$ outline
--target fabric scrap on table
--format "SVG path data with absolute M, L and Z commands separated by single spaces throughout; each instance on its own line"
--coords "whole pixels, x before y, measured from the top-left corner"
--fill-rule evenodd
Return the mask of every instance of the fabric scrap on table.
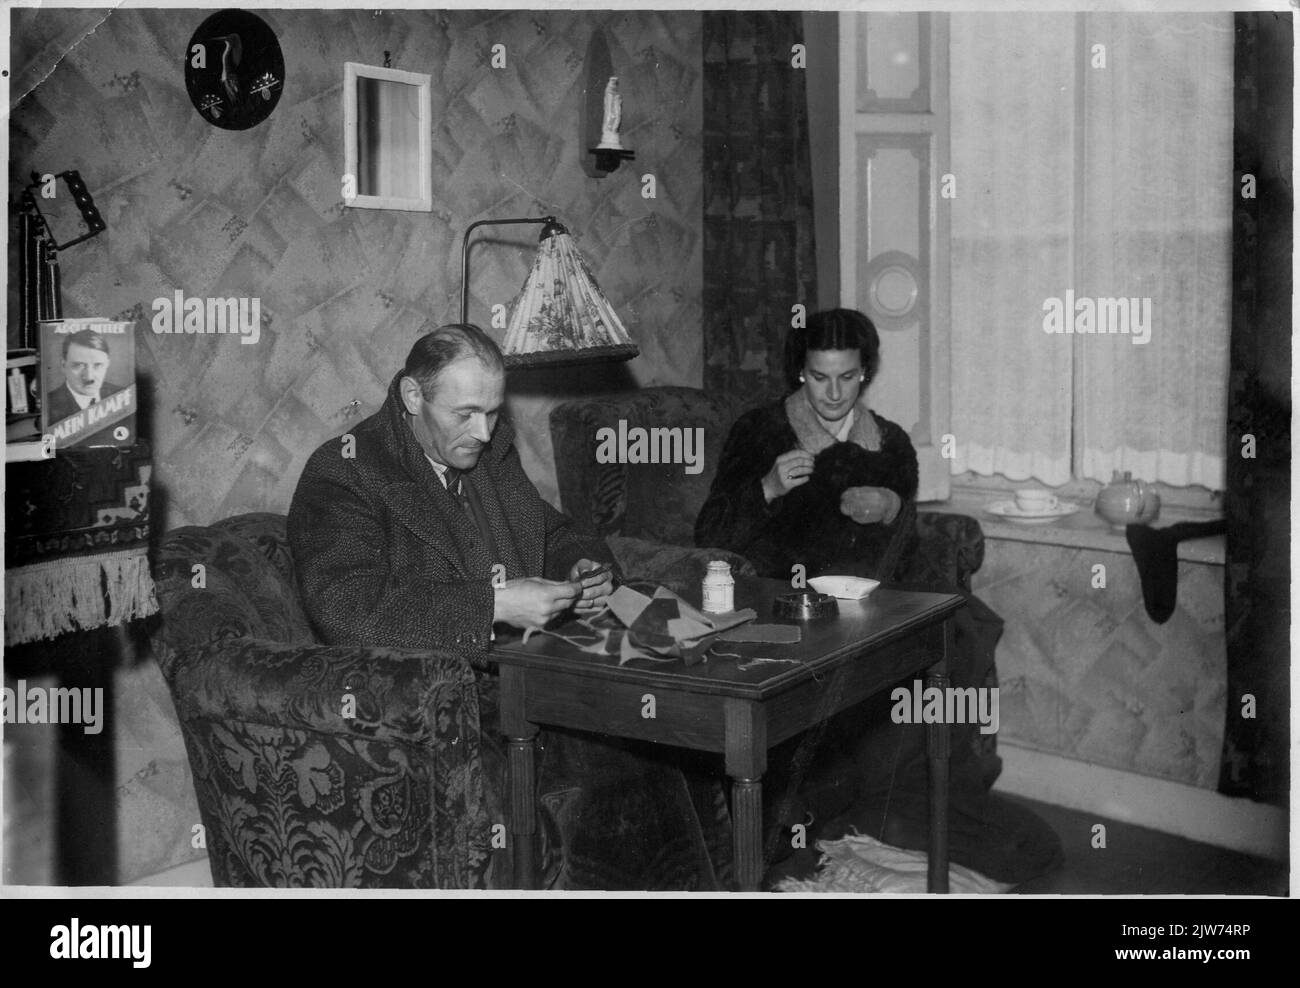
M 587 653 L 618 656 L 620 666 L 635 659 L 663 662 L 682 661 L 689 666 L 703 661 L 709 647 L 720 633 L 754 620 L 757 612 L 749 608 L 723 614 L 704 614 L 667 588 L 653 584 L 638 583 L 621 585 L 609 596 L 607 609 L 594 617 L 568 622 L 554 629 L 542 629 L 544 633 L 562 639 Z M 525 634 L 525 642 L 531 634 L 531 630 Z

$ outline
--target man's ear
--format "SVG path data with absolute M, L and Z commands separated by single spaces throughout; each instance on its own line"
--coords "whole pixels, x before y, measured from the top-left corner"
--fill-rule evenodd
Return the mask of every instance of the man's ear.
M 404 407 L 408 413 L 414 415 L 418 414 L 423 396 L 419 383 L 413 378 L 409 376 L 403 376 L 399 382 L 399 390 Z

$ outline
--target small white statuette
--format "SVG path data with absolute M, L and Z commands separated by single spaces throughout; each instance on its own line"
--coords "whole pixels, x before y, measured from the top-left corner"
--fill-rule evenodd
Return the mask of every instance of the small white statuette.
M 618 76 L 610 76 L 605 89 L 601 139 L 598 149 L 615 150 L 623 149 L 620 139 L 619 130 L 621 121 L 622 99 L 618 92 Z

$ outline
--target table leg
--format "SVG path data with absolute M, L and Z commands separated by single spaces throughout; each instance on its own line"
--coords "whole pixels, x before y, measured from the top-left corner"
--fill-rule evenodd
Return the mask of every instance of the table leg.
M 932 893 L 945 893 L 949 892 L 948 859 L 948 838 L 950 727 L 941 717 L 938 722 L 927 725 L 927 750 L 929 773 L 929 836 L 927 890 Z M 944 620 L 942 627 L 942 643 L 941 658 L 928 668 L 926 687 L 937 687 L 946 696 L 951 682 L 947 663 L 952 644 L 952 620 Z
M 761 777 L 766 768 L 767 745 L 766 718 L 761 704 L 728 697 L 724 702 L 725 761 L 727 774 L 732 780 L 733 850 L 736 883 L 739 891 L 759 891 L 764 868 L 762 848 L 762 796 Z
M 534 744 L 534 737 L 509 737 L 508 742 L 508 758 L 510 778 L 510 837 L 513 860 L 513 875 L 516 887 L 523 889 L 536 889 L 536 834 Z
M 732 799 L 735 866 L 737 886 L 740 891 L 759 891 L 763 870 L 762 847 L 762 788 L 760 779 L 734 778 L 732 788 Z
M 526 670 L 511 666 L 502 666 L 500 676 L 500 711 L 501 729 L 507 740 L 508 781 L 510 824 L 509 844 L 512 856 L 514 884 L 520 889 L 533 889 L 537 886 L 536 867 L 537 856 L 535 740 L 539 729 L 526 719 Z

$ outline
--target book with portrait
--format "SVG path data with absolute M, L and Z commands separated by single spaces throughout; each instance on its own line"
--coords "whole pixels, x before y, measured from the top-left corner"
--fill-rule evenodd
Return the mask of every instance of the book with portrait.
M 42 391 L 41 435 L 53 436 L 54 450 L 103 446 L 130 446 L 135 443 L 138 398 L 135 377 L 135 324 L 131 321 L 113 321 L 101 318 L 84 318 L 40 321 L 39 331 Z

